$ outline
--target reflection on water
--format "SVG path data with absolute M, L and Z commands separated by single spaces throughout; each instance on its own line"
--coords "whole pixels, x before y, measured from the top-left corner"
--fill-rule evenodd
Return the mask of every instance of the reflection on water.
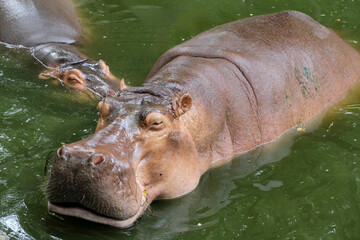
M 56 151 L 62 142 L 74 142 L 91 134 L 94 130 L 98 116 L 95 110 L 96 104 L 82 100 L 63 88 L 37 78 L 42 68 L 25 50 L 0 45 L 0 229 L 14 239 L 276 239 L 360 239 L 360 171 L 358 159 L 360 152 L 358 127 L 360 123 L 359 90 L 355 90 L 352 96 L 343 104 L 331 109 L 325 116 L 306 126 L 299 126 L 306 131 L 301 133 L 295 128 L 276 141 L 240 155 L 232 161 L 210 170 L 202 177 L 199 186 L 189 194 L 179 199 L 155 201 L 143 216 L 129 229 L 118 229 L 68 217 L 47 213 L 42 174 L 49 151 Z M 200 1 L 185 0 L 181 1 L 78 0 L 82 15 L 86 16 L 84 23 L 90 28 L 89 41 L 78 47 L 92 59 L 104 58 L 115 75 L 123 77 L 129 85 L 140 85 L 155 61 L 163 52 L 200 32 L 220 24 L 241 18 L 290 9 L 299 10 L 308 14 L 323 24 L 340 32 L 354 46 L 359 46 L 360 37 L 359 24 L 359 1 L 297 0 L 262 1 L 258 0 Z
M 281 181 L 274 180 L 270 180 L 266 185 L 263 185 L 259 183 L 254 183 L 253 186 L 258 187 L 260 190 L 265 191 L 269 191 L 273 188 L 277 188 L 283 186 L 283 182 Z
M 25 229 L 22 228 L 17 215 L 10 215 L 5 217 L 0 218 L 0 224 L 7 232 L 11 231 L 11 234 L 10 232 L 9 237 L 17 239 L 22 239 L 26 240 L 30 239 L 34 239 L 23 230 Z

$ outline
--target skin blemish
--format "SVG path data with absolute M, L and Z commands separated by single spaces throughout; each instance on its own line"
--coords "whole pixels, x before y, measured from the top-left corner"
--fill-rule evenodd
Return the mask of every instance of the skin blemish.
M 160 173 L 160 177 L 161 176 L 164 174 Z

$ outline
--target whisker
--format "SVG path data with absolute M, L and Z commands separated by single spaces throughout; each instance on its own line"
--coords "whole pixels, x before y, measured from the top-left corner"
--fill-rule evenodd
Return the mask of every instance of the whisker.
M 47 176 L 48 168 L 50 160 L 51 159 L 53 159 L 53 157 L 52 157 L 56 151 L 54 150 L 53 150 L 49 152 L 46 158 L 45 166 L 44 167 L 44 172 L 43 177 L 46 177 Z

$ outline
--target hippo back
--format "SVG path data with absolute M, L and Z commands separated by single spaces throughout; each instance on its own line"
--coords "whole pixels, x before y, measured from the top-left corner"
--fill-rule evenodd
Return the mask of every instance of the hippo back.
M 160 57 L 148 75 L 148 81 L 152 81 L 153 77 L 164 67 L 182 56 L 206 59 L 222 59 L 233 65 L 245 79 L 250 87 L 254 97 L 253 103 L 257 116 L 257 121 L 261 134 L 261 141 L 256 144 L 270 141 L 278 137 L 286 130 L 310 119 L 324 107 L 338 100 L 360 76 L 360 55 L 333 32 L 302 13 L 294 11 L 287 11 L 278 13 L 250 18 L 237 21 L 213 28 L 168 51 Z M 231 90 L 235 84 L 236 79 L 232 82 L 228 79 L 218 79 Z M 241 118 L 242 114 L 235 109 L 231 109 L 232 114 Z M 202 87 L 194 87 L 194 83 L 186 83 L 194 91 Z M 248 149 L 257 145 L 248 143 Z M 230 100 L 233 104 L 236 99 Z
M 0 0 L 0 41 L 16 45 L 22 45 L 27 47 L 31 47 L 50 42 L 65 43 L 69 44 L 75 42 L 81 36 L 81 29 L 75 9 L 74 5 L 71 0 L 4 0 Z

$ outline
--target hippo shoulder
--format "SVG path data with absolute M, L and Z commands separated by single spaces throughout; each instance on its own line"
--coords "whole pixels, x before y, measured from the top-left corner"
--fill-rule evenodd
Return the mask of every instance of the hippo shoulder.
M 75 9 L 75 7 L 71 0 L 52 0 L 52 4 L 47 4 L 48 0 L 0 0 L 0 40 L 10 44 L 21 45 L 29 47 L 51 42 L 68 43 L 72 43 L 78 40 L 81 35 L 81 28 Z

